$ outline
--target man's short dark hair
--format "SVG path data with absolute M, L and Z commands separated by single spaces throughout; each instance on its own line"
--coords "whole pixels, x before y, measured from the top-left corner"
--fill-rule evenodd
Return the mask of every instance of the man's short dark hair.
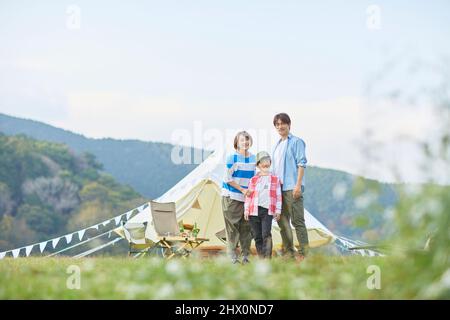
M 250 143 L 250 147 L 253 143 L 253 140 L 251 136 L 248 132 L 244 131 L 241 131 L 237 133 L 234 139 L 234 149 L 237 150 L 238 150 L 238 142 L 239 138 L 241 135 L 245 137 Z
M 290 128 L 291 124 L 291 120 L 287 113 L 280 113 L 275 115 L 273 120 L 273 124 L 275 127 L 277 122 L 279 119 L 282 123 L 287 124 L 288 124 Z

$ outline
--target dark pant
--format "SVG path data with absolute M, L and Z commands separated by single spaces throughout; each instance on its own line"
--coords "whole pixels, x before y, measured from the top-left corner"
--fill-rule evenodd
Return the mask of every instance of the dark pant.
M 250 216 L 249 219 L 250 224 L 255 241 L 255 243 L 258 255 L 263 258 L 271 258 L 272 252 L 272 236 L 271 232 L 273 216 L 268 214 L 268 209 L 262 207 L 258 207 L 258 216 Z
M 244 218 L 244 202 L 231 199 L 228 197 L 222 197 L 222 207 L 225 223 L 227 237 L 228 249 L 229 253 L 233 259 L 238 258 L 236 249 L 237 249 L 239 242 L 241 247 L 241 254 L 245 257 L 249 256 L 252 237 L 250 225 Z
M 307 230 L 304 217 L 303 194 L 299 199 L 294 199 L 291 190 L 282 192 L 282 213 L 278 222 L 280 229 L 280 233 L 282 238 L 284 253 L 294 257 L 295 255 L 294 242 L 292 230 L 290 225 L 291 221 L 296 233 L 299 244 L 299 254 L 306 256 L 308 249 L 309 243 Z

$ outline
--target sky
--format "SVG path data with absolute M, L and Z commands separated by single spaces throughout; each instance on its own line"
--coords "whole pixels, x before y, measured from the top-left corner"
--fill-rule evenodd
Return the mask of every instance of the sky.
M 432 105 L 426 101 L 414 104 L 409 99 L 387 99 L 395 88 L 415 95 L 421 86 L 440 82 L 435 69 L 427 67 L 447 60 L 450 55 L 450 5 L 448 1 L 270 1 L 260 0 L 238 1 L 41 1 L 0 0 L 0 112 L 43 122 L 94 138 L 138 139 L 210 147 L 209 140 L 215 137 L 214 146 L 231 145 L 234 133 L 241 129 L 249 130 L 256 137 L 252 152 L 269 149 L 276 136 L 272 123 L 273 114 L 286 111 L 292 118 L 292 132 L 306 140 L 308 164 L 343 170 L 384 181 L 424 182 L 425 175 L 418 166 L 423 160 L 415 144 L 419 139 L 433 139 L 438 122 Z

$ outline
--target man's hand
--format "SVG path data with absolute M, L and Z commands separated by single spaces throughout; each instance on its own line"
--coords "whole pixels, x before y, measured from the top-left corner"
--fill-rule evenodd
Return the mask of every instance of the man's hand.
M 301 186 L 299 187 L 300 186 L 296 186 L 293 190 L 293 198 L 295 199 L 299 199 L 301 196 L 302 195 Z

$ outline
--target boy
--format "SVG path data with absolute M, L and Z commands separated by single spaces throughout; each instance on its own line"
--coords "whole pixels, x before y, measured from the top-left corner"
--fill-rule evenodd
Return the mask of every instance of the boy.
M 258 255 L 263 258 L 271 258 L 272 252 L 272 234 L 271 236 L 272 220 L 274 219 L 278 221 L 280 218 L 282 203 L 280 181 L 278 177 L 270 173 L 271 160 L 270 155 L 266 152 L 262 151 L 257 154 L 256 161 L 256 165 L 259 171 L 254 177 L 250 179 L 247 196 L 245 200 L 244 211 L 244 218 L 250 222 L 250 226 L 253 234 Z

